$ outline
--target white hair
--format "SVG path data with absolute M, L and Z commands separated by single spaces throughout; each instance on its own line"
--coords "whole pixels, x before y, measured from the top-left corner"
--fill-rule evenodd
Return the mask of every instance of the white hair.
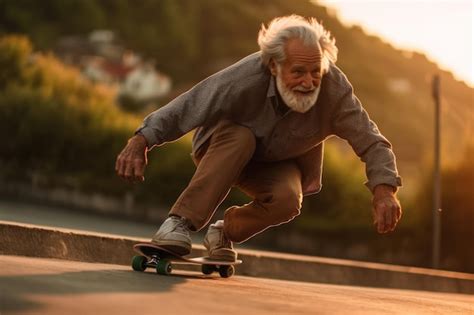
M 286 59 L 284 45 L 289 39 L 298 38 L 302 40 L 307 45 L 315 45 L 320 47 L 323 55 L 322 62 L 322 69 L 324 74 L 328 71 L 330 62 L 336 63 L 337 59 L 338 49 L 335 44 L 335 39 L 331 37 L 330 32 L 326 30 L 315 18 L 306 19 L 298 15 L 289 15 L 291 16 L 278 17 L 272 20 L 266 28 L 263 23 L 258 35 L 258 42 L 261 52 L 262 62 L 268 66 L 271 59 L 280 64 Z

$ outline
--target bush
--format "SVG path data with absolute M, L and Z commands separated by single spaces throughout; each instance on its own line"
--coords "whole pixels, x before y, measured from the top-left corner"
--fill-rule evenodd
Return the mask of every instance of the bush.
M 0 44 L 0 89 L 3 90 L 12 84 L 28 84 L 28 81 L 33 81 L 31 77 L 32 73 L 30 63 L 30 58 L 32 51 L 32 45 L 27 38 L 20 36 L 11 36 L 0 39 Z
M 338 149 L 333 143 L 329 142 L 325 147 L 325 152 L 323 176 L 323 186 L 320 193 L 306 198 L 303 206 L 303 210 L 300 218 L 296 221 L 299 227 L 308 230 L 331 231 L 353 229 L 366 229 L 370 226 L 372 221 L 371 206 L 371 195 L 368 189 L 363 185 L 365 178 L 363 165 L 351 150 L 349 156 L 343 156 Z
M 474 145 L 471 145 L 466 151 L 464 158 L 457 166 L 445 169 L 443 173 L 442 188 L 442 251 L 443 263 L 446 268 L 461 270 L 468 272 L 474 272 L 474 201 L 473 197 L 474 177 L 474 165 L 472 162 L 474 159 Z
M 58 186 L 73 183 L 73 187 L 86 191 L 96 191 L 104 193 L 121 194 L 128 190 L 138 190 L 120 181 L 114 173 L 115 158 L 142 119 L 120 111 L 114 102 L 114 95 L 109 88 L 86 81 L 76 69 L 64 65 L 50 55 L 32 54 L 32 47 L 27 38 L 19 36 L 7 36 L 0 38 L 0 83 L 2 88 L 0 94 L 0 139 L 4 145 L 0 149 L 1 175 L 7 180 L 30 180 L 32 176 L 41 175 L 46 186 Z M 173 177 L 181 180 L 189 174 L 189 168 L 180 167 L 189 160 L 187 153 L 178 155 L 175 151 L 189 151 L 189 141 L 184 141 L 170 146 L 168 154 L 174 156 L 165 167 L 179 173 Z M 153 191 L 142 191 L 141 187 L 137 193 L 145 199 L 156 200 L 157 191 L 177 189 L 174 185 L 175 181 L 163 181 L 163 170 L 156 173 L 150 172 L 150 181 L 155 184 Z
M 441 211 L 441 253 L 440 262 L 442 268 L 467 272 L 474 272 L 474 253 L 472 249 L 474 246 L 474 203 L 472 195 L 472 188 L 474 184 L 474 165 L 471 163 L 474 158 L 474 145 L 471 144 L 466 151 L 463 158 L 458 164 L 442 167 L 441 175 L 442 179 Z M 424 179 L 417 197 L 417 204 L 419 205 L 418 224 L 418 238 L 423 238 L 426 245 L 424 250 L 431 256 L 431 250 L 433 227 L 432 208 L 433 210 L 433 180 L 432 173 Z

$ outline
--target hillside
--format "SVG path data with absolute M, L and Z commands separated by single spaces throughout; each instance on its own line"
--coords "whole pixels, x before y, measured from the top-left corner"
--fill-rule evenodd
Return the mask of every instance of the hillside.
M 306 0 L 295 1 L 215 0 L 193 1 L 178 0 L 146 1 L 135 2 L 131 0 L 111 1 L 74 1 L 50 0 L 41 2 L 21 1 L 0 1 L 0 33 L 27 33 L 37 47 L 45 50 L 52 49 L 59 36 L 71 34 L 86 34 L 94 29 L 103 28 L 116 30 L 125 45 L 155 59 L 158 67 L 170 75 L 179 87 L 188 86 L 251 52 L 257 50 L 256 37 L 260 24 L 276 16 L 293 13 L 319 18 L 335 37 L 340 51 L 338 64 L 348 76 L 361 100 L 371 116 L 394 145 L 402 175 L 410 183 L 418 179 L 430 167 L 433 144 L 433 106 L 430 89 L 432 74 L 441 73 L 443 105 L 443 158 L 445 162 L 457 160 L 462 154 L 472 134 L 472 110 L 474 89 L 454 79 L 451 73 L 440 71 L 436 65 L 421 54 L 399 50 L 376 37 L 367 35 L 358 27 L 348 28 L 344 26 L 323 7 Z

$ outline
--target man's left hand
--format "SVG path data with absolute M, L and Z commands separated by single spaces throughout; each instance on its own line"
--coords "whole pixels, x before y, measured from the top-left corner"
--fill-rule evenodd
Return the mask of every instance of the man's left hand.
M 395 191 L 393 187 L 388 185 L 379 185 L 374 188 L 373 204 L 373 208 L 374 224 L 376 228 L 379 233 L 387 233 L 393 231 L 401 217 L 402 213 L 400 203 L 395 195 Z

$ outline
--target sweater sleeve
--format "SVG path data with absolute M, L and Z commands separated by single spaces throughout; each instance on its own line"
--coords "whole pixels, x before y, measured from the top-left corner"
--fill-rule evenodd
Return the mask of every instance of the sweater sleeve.
M 370 119 L 368 114 L 362 106 L 358 98 L 354 94 L 351 86 L 344 94 L 338 103 L 332 116 L 332 123 L 333 133 L 343 139 L 347 140 L 355 152 L 366 165 L 366 173 L 368 181 L 365 184 L 372 192 L 377 185 L 382 184 L 387 184 L 395 188 L 402 185 L 401 177 L 399 176 L 396 165 L 396 158 L 392 150 L 392 145 L 380 132 L 376 124 Z
M 223 80 L 221 74 L 217 73 L 202 81 L 188 91 L 182 94 L 163 107 L 151 113 L 144 119 L 143 123 L 135 132 L 140 133 L 146 138 L 149 149 L 156 145 L 161 145 L 167 142 L 175 141 L 187 133 L 199 126 L 211 124 L 223 117 L 226 116 L 229 111 L 231 103 L 231 85 L 229 80 Z

